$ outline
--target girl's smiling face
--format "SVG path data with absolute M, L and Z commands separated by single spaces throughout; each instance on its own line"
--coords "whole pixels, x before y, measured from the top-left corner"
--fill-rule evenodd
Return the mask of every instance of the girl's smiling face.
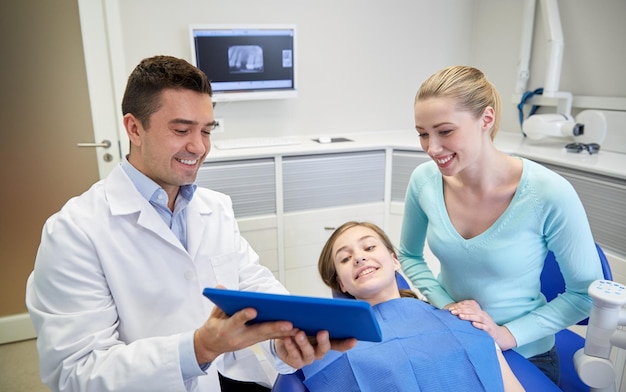
M 400 297 L 395 277 L 395 272 L 401 268 L 395 253 L 389 250 L 375 231 L 367 227 L 361 226 L 356 226 L 346 230 L 336 238 L 332 251 L 334 265 L 341 289 L 358 299 L 364 300 L 373 305 L 392 299 Z

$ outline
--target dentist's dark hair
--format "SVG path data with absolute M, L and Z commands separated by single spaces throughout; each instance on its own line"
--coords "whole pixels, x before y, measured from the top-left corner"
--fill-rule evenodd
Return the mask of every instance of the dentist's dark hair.
M 208 78 L 202 71 L 185 60 L 170 56 L 164 56 L 160 55 L 144 59 L 136 66 L 129 76 L 121 107 L 123 116 L 131 112 L 147 130 L 150 126 L 150 116 L 161 107 L 161 94 L 163 90 L 168 89 L 189 90 L 194 91 L 212 96 L 212 89 Z

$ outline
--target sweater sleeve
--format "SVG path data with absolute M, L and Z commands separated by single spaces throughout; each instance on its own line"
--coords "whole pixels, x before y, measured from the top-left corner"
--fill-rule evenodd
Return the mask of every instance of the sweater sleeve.
M 566 285 L 566 291 L 546 304 L 523 316 L 505 324 L 515 337 L 519 346 L 557 332 L 589 316 L 592 303 L 587 291 L 589 286 L 594 280 L 603 278 L 599 257 L 583 205 L 571 184 L 555 173 L 541 170 L 539 181 L 534 182 L 533 191 L 537 196 L 537 212 L 543 221 L 543 234 L 548 249 L 553 252 L 558 263 Z
M 440 308 L 454 301 L 436 278 L 426 263 L 424 257 L 424 249 L 429 221 L 421 202 L 434 202 L 426 192 L 422 192 L 427 185 L 434 180 L 434 173 L 426 162 L 416 168 L 412 174 L 406 193 L 399 251 L 399 258 L 403 271 L 411 281 L 414 286 L 425 296 L 432 305 Z

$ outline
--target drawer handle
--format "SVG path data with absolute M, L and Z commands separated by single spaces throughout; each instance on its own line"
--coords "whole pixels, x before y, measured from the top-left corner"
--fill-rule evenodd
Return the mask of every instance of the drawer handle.
M 336 228 L 337 227 L 324 226 L 324 230 L 330 231 L 334 231 Z

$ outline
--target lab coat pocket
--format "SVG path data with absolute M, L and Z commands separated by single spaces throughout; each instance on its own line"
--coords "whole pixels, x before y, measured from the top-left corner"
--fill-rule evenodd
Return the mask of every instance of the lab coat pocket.
M 235 251 L 216 256 L 210 257 L 209 262 L 215 277 L 215 285 L 222 285 L 230 289 L 238 289 L 239 283 L 239 266 L 244 255 L 240 251 Z

